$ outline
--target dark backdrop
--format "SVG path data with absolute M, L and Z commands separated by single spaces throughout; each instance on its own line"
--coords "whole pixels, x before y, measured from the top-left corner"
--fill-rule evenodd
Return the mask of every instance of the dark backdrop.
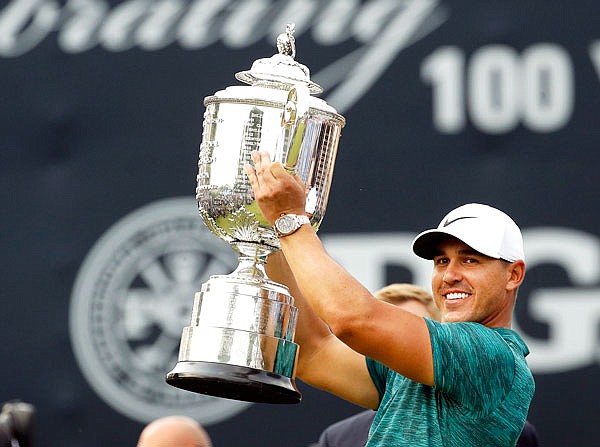
M 510 213 L 524 230 L 530 269 L 517 306 L 516 326 L 530 345 L 537 390 L 529 415 L 546 447 L 593 446 L 598 444 L 598 351 L 600 258 L 598 197 L 600 84 L 600 3 L 593 1 L 359 1 L 69 0 L 1 0 L 0 5 L 0 226 L 1 256 L 0 400 L 21 399 L 35 404 L 38 446 L 83 447 L 134 444 L 144 423 L 163 414 L 189 412 L 206 424 L 217 445 L 271 445 L 308 446 L 328 424 L 358 410 L 353 406 L 300 383 L 304 401 L 296 406 L 240 405 L 176 394 L 162 383 L 196 290 L 209 273 L 225 273 L 234 261 L 230 252 L 206 232 L 195 212 L 193 199 L 205 96 L 236 82 L 234 73 L 275 52 L 274 38 L 290 22 L 296 22 L 297 59 L 311 68 L 313 80 L 326 87 L 322 97 L 346 117 L 329 204 L 321 234 L 351 271 L 361 274 L 360 243 L 382 237 L 398 242 L 397 253 L 405 253 L 411 235 L 436 223 L 451 208 L 469 201 L 487 202 Z M 407 256 L 394 259 L 394 247 L 373 243 L 370 254 L 381 261 L 377 275 L 363 276 L 369 288 L 400 280 L 425 281 L 424 267 Z M 210 257 L 209 268 L 190 279 L 177 276 L 178 266 Z M 155 261 L 163 273 L 152 276 Z

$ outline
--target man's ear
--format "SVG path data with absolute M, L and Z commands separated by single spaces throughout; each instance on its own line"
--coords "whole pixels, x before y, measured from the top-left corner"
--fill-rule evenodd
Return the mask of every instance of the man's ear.
M 507 286 L 507 290 L 514 290 L 518 288 L 524 280 L 525 274 L 525 264 L 523 260 L 518 260 L 511 263 L 508 268 L 508 272 L 509 276 Z

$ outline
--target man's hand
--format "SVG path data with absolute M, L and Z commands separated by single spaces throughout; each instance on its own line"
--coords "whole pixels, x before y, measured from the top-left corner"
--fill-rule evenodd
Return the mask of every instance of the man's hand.
M 246 165 L 245 170 L 253 190 L 255 198 L 263 215 L 271 224 L 283 214 L 306 214 L 305 208 L 306 196 L 306 187 L 298 175 L 291 175 L 280 162 L 271 162 L 269 153 L 265 151 L 253 151 L 251 156 L 255 166 Z

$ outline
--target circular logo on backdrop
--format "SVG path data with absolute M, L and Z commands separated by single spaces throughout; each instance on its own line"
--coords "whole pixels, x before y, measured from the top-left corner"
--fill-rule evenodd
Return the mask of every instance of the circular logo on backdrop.
M 224 420 L 245 409 L 250 403 L 205 396 L 173 387 L 165 383 L 165 376 L 176 364 L 183 326 L 189 326 L 194 295 L 210 275 L 230 273 L 237 264 L 237 256 L 233 249 L 210 232 L 200 218 L 193 198 L 175 198 L 154 202 L 129 214 L 115 224 L 98 240 L 85 259 L 76 278 L 70 303 L 70 336 L 77 361 L 86 379 L 102 399 L 119 412 L 135 420 L 146 423 L 158 417 L 174 414 L 187 415 L 206 425 Z

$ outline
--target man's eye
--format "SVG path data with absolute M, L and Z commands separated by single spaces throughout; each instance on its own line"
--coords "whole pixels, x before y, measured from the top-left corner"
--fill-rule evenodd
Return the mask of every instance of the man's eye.
M 447 264 L 447 258 L 436 258 L 438 259 L 434 259 L 434 263 L 437 265 Z

